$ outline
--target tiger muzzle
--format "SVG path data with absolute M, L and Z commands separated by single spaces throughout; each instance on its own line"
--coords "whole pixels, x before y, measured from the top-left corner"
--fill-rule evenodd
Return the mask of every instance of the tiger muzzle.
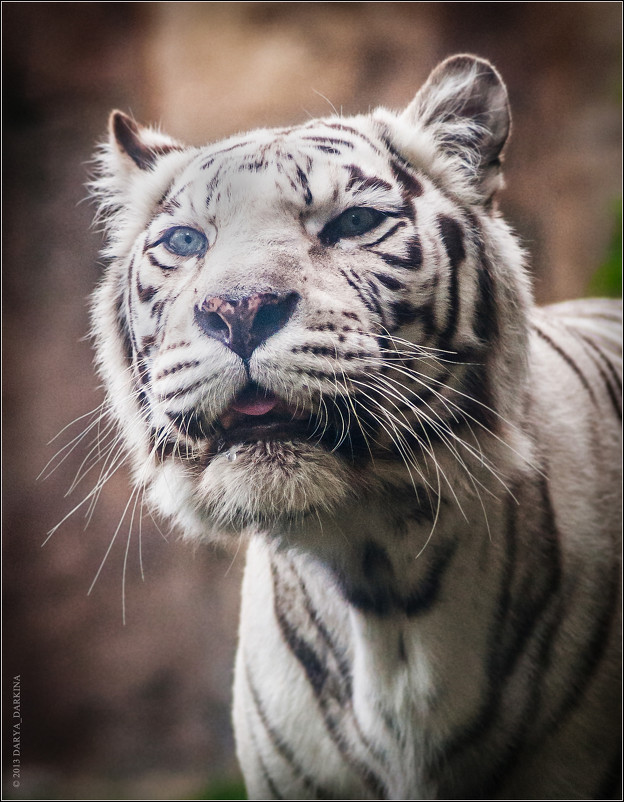
M 195 308 L 194 316 L 196 322 L 203 333 L 223 343 L 244 360 L 248 360 L 256 348 L 282 329 L 291 317 L 300 299 L 299 293 L 293 292 L 282 294 L 265 292 L 252 294 L 238 299 L 219 296 L 207 297 L 201 305 Z

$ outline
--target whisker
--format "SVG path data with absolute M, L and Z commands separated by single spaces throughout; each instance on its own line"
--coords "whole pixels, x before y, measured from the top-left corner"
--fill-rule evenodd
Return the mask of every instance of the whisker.
M 94 410 L 76 419 L 70 424 L 66 426 L 53 438 L 49 441 L 48 446 L 52 443 L 59 437 L 61 433 L 80 420 L 98 413 L 98 417 L 87 426 L 84 430 L 63 446 L 50 458 L 36 478 L 39 481 L 46 481 L 54 472 L 71 454 L 75 449 L 84 439 L 92 429 L 98 425 L 104 414 L 99 407 Z M 60 455 L 66 452 L 63 457 L 59 459 Z M 56 459 L 58 460 L 56 464 L 52 466 Z
M 125 506 L 119 522 L 111 539 L 109 545 L 91 584 L 86 595 L 90 595 L 101 573 L 111 551 L 133 499 L 137 492 L 137 488 L 135 486 L 131 492 L 130 496 Z

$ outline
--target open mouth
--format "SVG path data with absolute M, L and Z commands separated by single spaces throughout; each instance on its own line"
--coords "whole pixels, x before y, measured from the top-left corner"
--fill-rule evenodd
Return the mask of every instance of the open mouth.
M 220 438 L 226 445 L 263 440 L 299 438 L 306 439 L 312 437 L 317 426 L 309 411 L 288 404 L 274 394 L 254 384 L 250 384 L 235 397 L 230 405 L 220 417 L 217 424 Z
M 270 391 L 254 383 L 249 383 L 231 402 L 218 419 L 208 422 L 196 413 L 171 415 L 170 419 L 179 433 L 197 443 L 204 443 L 213 454 L 242 443 L 306 441 L 352 461 L 368 460 L 370 449 L 366 429 L 367 423 L 363 410 L 358 409 L 358 417 L 354 415 L 355 402 L 341 399 L 327 399 L 324 404 L 322 418 L 318 411 L 306 409 L 300 404 L 290 404 Z

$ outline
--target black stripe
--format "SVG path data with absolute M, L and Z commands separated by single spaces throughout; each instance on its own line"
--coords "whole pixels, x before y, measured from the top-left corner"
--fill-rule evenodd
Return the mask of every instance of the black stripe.
M 380 799 L 387 799 L 387 791 L 381 779 L 371 768 L 367 760 L 361 760 L 354 754 L 353 746 L 358 746 L 348 740 L 344 731 L 349 723 L 353 724 L 365 755 L 370 754 L 370 746 L 363 737 L 355 718 L 350 696 L 351 689 L 350 676 L 341 665 L 341 661 L 337 659 L 337 671 L 330 671 L 311 644 L 307 643 L 301 636 L 298 629 L 312 628 L 315 634 L 321 636 L 321 649 L 325 644 L 325 637 L 317 625 L 318 615 L 309 613 L 314 608 L 306 591 L 302 594 L 303 586 L 298 573 L 286 562 L 274 556 L 271 563 L 274 591 L 274 611 L 285 642 L 304 670 L 316 697 L 327 731 L 347 764 L 358 773 L 366 786 Z M 302 601 L 307 620 L 291 620 L 297 609 L 297 602 Z M 337 652 L 325 650 L 325 658 L 330 654 L 334 657 Z
M 165 401 L 174 400 L 172 399 L 178 398 L 197 389 L 203 385 L 205 381 L 204 378 L 185 387 L 178 388 L 177 390 L 168 393 L 164 395 L 160 395 L 158 399 Z
M 525 645 L 536 623 L 553 596 L 559 592 L 562 577 L 560 547 L 560 539 L 550 494 L 548 477 L 542 476 L 538 481 L 537 513 L 541 513 L 541 521 L 539 533 L 535 532 L 535 541 L 530 545 L 531 551 L 525 556 L 519 554 L 519 560 L 527 566 L 523 577 L 518 579 L 515 595 L 508 620 L 508 636 L 502 635 L 502 641 L 498 646 L 501 656 L 500 670 L 505 677 L 511 673 L 525 649 Z M 535 507 L 528 499 L 524 504 L 528 515 L 536 513 Z M 542 582 L 538 582 L 538 576 L 531 566 L 536 567 L 540 574 Z M 517 503 L 511 498 L 508 503 L 512 507 Z
M 477 279 L 477 286 L 478 294 L 474 312 L 474 322 L 473 329 L 475 334 L 483 344 L 489 344 L 495 341 L 499 335 L 499 316 L 495 284 L 490 264 L 484 253 L 481 253 Z
M 541 691 L 543 676 L 549 668 L 555 633 L 561 622 L 560 590 L 561 584 L 561 560 L 558 530 L 546 480 L 540 479 L 536 485 L 526 487 L 528 494 L 524 495 L 522 487 L 514 487 L 506 505 L 507 519 L 505 561 L 500 575 L 499 601 L 495 609 L 490 633 L 486 667 L 489 680 L 486 687 L 486 695 L 476 714 L 448 742 L 442 754 L 442 760 L 452 762 L 452 775 L 464 777 L 461 788 L 463 798 L 484 799 L 496 798 L 498 790 L 522 754 L 522 745 L 527 732 L 542 706 Z M 531 660 L 531 674 L 527 694 L 516 699 L 514 709 L 501 706 L 504 690 L 518 668 L 522 656 Z M 538 527 L 529 539 L 519 537 L 519 529 L 526 524 L 517 520 L 520 510 L 538 510 Z M 482 758 L 488 747 L 487 740 L 495 737 L 495 755 L 485 768 Z M 441 798 L 456 798 L 451 787 L 441 789 Z M 510 713 L 517 718 L 515 722 L 505 721 L 504 716 Z
M 459 283 L 458 268 L 465 259 L 466 255 L 462 230 L 457 221 L 447 215 L 438 215 L 437 224 L 448 256 L 450 269 L 448 290 L 449 300 L 446 326 L 441 335 L 442 343 L 451 341 L 456 331 L 459 314 Z
M 471 364 L 466 366 L 466 370 L 461 380 L 460 388 L 464 396 L 456 396 L 455 402 L 459 407 L 458 413 L 462 421 L 469 420 L 479 421 L 487 431 L 494 432 L 499 428 L 500 420 L 495 410 L 490 375 L 487 365 L 481 364 Z M 460 415 L 463 410 L 464 416 Z
M 603 350 L 598 350 L 607 368 L 609 373 L 615 384 L 619 393 L 623 392 L 622 391 L 622 379 L 616 368 L 611 361 L 608 356 Z M 595 344 L 594 344 L 597 349 L 599 347 Z
M 362 247 L 366 249 L 370 249 L 377 246 L 392 236 L 400 229 L 406 226 L 407 224 L 405 220 L 401 220 L 393 226 L 378 239 L 372 243 L 364 244 Z
M 311 622 L 316 628 L 318 636 L 335 661 L 341 680 L 341 684 L 334 681 L 333 690 L 342 710 L 350 709 L 353 716 L 353 723 L 359 738 L 364 745 L 366 750 L 375 756 L 382 763 L 387 763 L 387 754 L 369 741 L 363 733 L 355 712 L 352 708 L 352 678 L 350 665 L 334 641 L 314 606 L 306 588 L 305 583 L 293 563 L 289 560 L 289 567 L 293 574 L 297 578 L 305 609 Z
M 284 797 L 278 789 L 269 772 L 260 754 L 258 747 L 256 746 L 255 750 L 258 761 L 260 765 L 262 776 L 272 795 L 272 798 L 283 801 Z
M 163 312 L 165 308 L 165 299 L 159 301 L 153 302 L 149 317 L 156 318 L 156 327 L 158 327 L 160 323 Z
M 205 165 L 206 166 L 201 169 L 205 169 L 205 167 L 209 167 L 214 160 L 216 156 L 225 154 L 239 148 L 254 144 L 252 141 L 242 141 L 234 144 L 226 148 L 221 148 L 217 150 L 210 153 Z
M 126 316 L 123 309 L 124 305 L 123 295 L 120 294 L 116 301 L 116 310 L 115 319 L 118 323 L 119 329 L 118 329 L 122 344 L 122 349 L 126 360 L 129 365 L 132 365 L 133 353 L 133 349 L 131 337 Z
M 207 185 L 206 190 L 205 203 L 208 208 L 211 202 L 216 188 L 219 182 L 222 169 L 223 169 L 223 165 L 219 165 L 215 173 Z M 219 195 L 217 195 L 217 202 L 219 198 Z
M 160 213 L 165 214 L 171 216 L 175 214 L 181 207 L 180 202 L 175 198 L 168 200 L 163 199 L 161 203 Z
M 410 202 L 414 197 L 420 197 L 423 193 L 423 186 L 413 173 L 413 167 L 394 146 L 391 142 L 387 132 L 382 135 L 382 139 L 387 149 L 392 156 L 391 167 L 396 178 L 402 188 L 404 197 Z
M 285 641 L 291 651 L 303 668 L 315 694 L 318 698 L 326 683 L 329 675 L 328 669 L 312 646 L 304 640 L 289 619 L 289 613 L 292 614 L 292 598 L 295 592 L 300 592 L 300 582 L 296 588 L 287 588 L 285 582 L 275 562 L 272 562 L 272 570 L 274 593 L 274 611 Z M 285 566 L 281 566 L 283 574 Z
M 139 299 L 141 303 L 148 303 L 155 296 L 158 291 L 158 288 L 151 286 L 143 287 L 140 280 L 137 275 L 136 284 L 137 292 Z
M 153 333 L 149 335 L 146 335 L 141 338 L 141 353 L 144 354 L 156 345 L 156 337 Z
M 415 410 L 422 410 L 422 414 L 418 414 L 413 424 L 413 432 L 402 433 L 402 437 L 415 448 L 420 449 L 422 442 L 432 444 L 442 442 L 448 446 L 449 437 L 453 439 L 461 430 L 475 422 L 481 425 L 487 432 L 495 433 L 499 425 L 499 420 L 493 408 L 489 375 L 484 365 L 471 364 L 463 366 L 463 376 L 459 372 L 459 366 L 453 374 L 442 374 L 427 381 L 419 380 L 410 403 Z M 458 383 L 456 388 L 447 382 L 447 378 L 454 378 Z M 435 402 L 437 409 L 430 408 Z M 455 364 L 460 365 L 459 359 Z
M 351 669 L 346 657 L 342 654 L 319 615 L 311 600 L 304 581 L 292 561 L 288 561 L 288 566 L 299 583 L 298 589 L 301 593 L 305 610 L 309 617 L 310 622 L 316 627 L 317 634 L 322 642 L 334 659 L 339 672 L 341 683 L 334 681 L 331 688 L 342 710 L 349 709 L 352 714 L 355 729 L 366 750 L 375 756 L 382 763 L 387 762 L 387 754 L 369 741 L 363 733 L 360 726 L 351 702 L 352 692 L 352 682 Z
M 526 651 L 526 645 L 553 597 L 558 593 L 561 581 L 559 538 L 546 481 L 541 479 L 537 491 L 542 504 L 540 536 L 535 536 L 530 546 L 535 552 L 526 554 L 520 552 L 518 513 L 522 504 L 529 510 L 534 510 L 537 499 L 524 498 L 520 487 L 513 487 L 506 503 L 507 512 L 505 563 L 500 579 L 499 601 L 496 607 L 490 641 L 488 661 L 488 699 L 473 723 L 458 734 L 448 746 L 446 755 L 450 757 L 461 748 L 468 747 L 478 734 L 482 736 L 493 720 L 498 708 L 503 685 L 516 668 L 519 660 Z
M 137 392 L 138 403 L 143 411 L 148 410 L 149 402 L 142 385 L 149 383 L 149 374 L 145 360 L 141 354 L 134 329 L 131 324 L 131 320 L 134 316 L 133 303 L 131 288 L 132 280 L 136 279 L 135 270 L 135 260 L 133 256 L 130 261 L 127 277 L 128 283 L 128 313 L 124 314 L 123 296 L 119 296 L 117 302 L 117 313 L 116 318 L 120 328 L 120 333 L 126 357 L 129 365 L 134 367 L 132 375 L 133 385 Z M 138 373 L 139 383 L 135 381 Z M 135 365 L 135 356 L 138 361 Z
M 369 297 L 374 307 L 374 310 L 379 317 L 383 327 L 385 328 L 385 316 L 381 305 L 379 288 L 368 278 L 364 279 L 370 291 Z M 352 268 L 351 272 L 357 280 L 362 281 L 362 278 Z
M 378 302 L 373 303 L 364 293 L 361 287 L 352 279 L 348 275 L 345 270 L 341 270 L 341 271 L 347 282 L 358 295 L 363 305 L 371 312 L 378 314 L 380 311 Z
M 421 183 L 412 173 L 408 163 L 403 160 L 394 159 L 391 163 L 392 171 L 402 188 L 404 196 L 410 202 L 413 198 L 420 197 L 423 193 L 423 188 Z
M 158 204 L 163 208 L 157 210 L 157 215 L 161 213 L 168 215 L 174 214 L 176 210 L 182 209 L 181 197 L 186 191 L 190 185 L 190 182 L 176 189 L 174 193 L 170 198 L 168 194 L 174 190 L 175 180 L 173 180 L 164 192 Z M 147 242 L 142 252 L 145 252 L 151 246 Z
M 318 143 L 326 143 L 333 146 L 344 146 L 354 150 L 354 144 L 346 140 L 326 135 L 308 135 L 300 137 L 303 140 Z
M 621 393 L 622 389 L 622 384 L 621 379 L 614 367 L 603 352 L 596 343 L 580 332 L 576 329 L 571 329 L 580 341 L 581 340 L 590 352 L 590 357 L 594 363 L 606 387 L 613 408 L 618 419 L 622 421 Z M 603 371 L 603 366 L 606 367 L 608 375 Z M 616 385 L 614 390 L 612 383 Z
M 465 215 L 470 227 L 467 232 L 473 245 L 479 253 L 477 281 L 477 299 L 474 306 L 473 319 L 473 329 L 476 336 L 483 344 L 490 344 L 499 337 L 500 331 L 498 306 L 495 280 L 486 251 L 481 225 L 477 217 L 471 212 L 464 210 Z
M 445 370 L 433 377 L 425 379 L 419 379 L 414 390 L 414 396 L 410 398 L 410 403 L 413 407 L 424 410 L 429 408 L 429 401 L 435 401 L 441 394 L 445 400 L 450 400 L 444 394 L 444 389 L 451 389 L 449 382 L 453 377 L 448 371 Z M 440 421 L 441 425 L 445 427 L 445 421 Z
M 388 182 L 378 177 L 367 176 L 358 165 L 350 164 L 348 165 L 343 165 L 343 169 L 346 169 L 349 173 L 349 179 L 345 188 L 348 191 L 353 190 L 355 194 L 366 189 L 383 189 L 387 191 L 391 191 L 392 187 Z
M 170 368 L 161 371 L 156 377 L 156 381 L 160 380 L 166 376 L 174 374 L 180 371 L 185 369 L 199 366 L 202 363 L 198 360 L 190 360 L 192 361 L 181 362 L 176 364 Z
M 336 357 L 336 346 L 318 346 L 306 345 L 298 347 L 294 347 L 289 350 L 294 354 L 301 353 L 323 356 Z
M 576 375 L 590 396 L 594 404 L 597 405 L 597 400 L 593 390 L 586 377 L 583 373 L 580 368 L 569 355 L 542 330 L 538 327 L 536 323 L 533 323 L 533 328 L 537 335 L 553 349 L 566 363 Z
M 475 799 L 477 794 L 486 799 L 501 797 L 501 787 L 518 764 L 525 756 L 523 749 L 534 721 L 541 715 L 544 705 L 543 692 L 545 676 L 551 668 L 553 647 L 559 630 L 563 622 L 563 600 L 561 596 L 561 560 L 558 532 L 556 528 L 554 513 L 546 480 L 541 480 L 540 485 L 542 505 L 542 534 L 545 542 L 539 545 L 544 554 L 534 561 L 532 575 L 526 577 L 521 590 L 521 594 L 531 587 L 537 573 L 546 562 L 548 569 L 547 578 L 542 587 L 540 608 L 538 620 L 533 624 L 531 631 L 532 638 L 521 652 L 524 657 L 531 650 L 531 670 L 525 695 L 523 709 L 515 730 L 511 732 L 506 744 L 499 745 L 497 757 L 490 769 L 490 777 L 473 788 L 471 795 Z M 550 550 L 553 554 L 551 560 L 545 553 Z M 508 623 L 513 628 L 516 622 L 512 620 Z
M 312 205 L 313 199 L 308 180 L 306 173 L 303 171 L 299 165 L 296 165 L 297 177 L 300 184 L 304 192 L 304 201 L 306 205 Z
M 350 126 L 340 123 L 334 123 L 326 122 L 322 124 L 331 129 L 345 131 L 363 141 L 377 154 L 381 154 L 379 147 L 368 137 L 360 131 Z M 351 147 L 355 147 L 352 144 Z
M 152 253 L 148 252 L 147 257 L 151 265 L 163 271 L 171 271 L 176 269 L 176 266 L 166 265 L 159 263 Z
M 458 544 L 452 540 L 446 543 L 436 543 L 428 546 L 434 553 L 434 557 L 430 562 L 424 577 L 413 590 L 408 597 L 403 600 L 402 608 L 407 616 L 421 615 L 431 609 L 438 597 L 443 577 L 450 566 Z
M 253 172 L 260 172 L 261 170 L 265 170 L 270 166 L 267 162 L 260 158 L 244 157 L 243 162 L 238 167 L 238 172 L 242 172 L 246 171 Z
M 135 314 L 133 302 L 132 283 L 138 280 L 134 255 L 130 261 L 127 277 L 127 296 L 128 314 L 117 318 L 118 320 L 122 320 L 125 327 L 131 343 L 131 361 L 134 362 L 134 358 L 140 354 L 140 350 L 132 322 L 135 318 Z M 123 314 L 123 303 L 118 304 L 118 314 Z
M 167 429 L 163 428 L 156 429 L 152 428 L 150 431 L 150 444 L 154 452 L 155 457 L 161 462 L 173 456 L 177 446 L 177 442 L 168 439 L 169 434 Z
M 423 325 L 425 342 L 431 338 L 435 330 L 435 323 L 432 305 L 428 304 L 417 307 L 408 301 L 404 300 L 391 303 L 390 309 L 396 324 L 389 330 L 392 332 L 404 326 L 412 324 L 418 321 Z
M 450 565 L 457 546 L 454 541 L 431 544 L 427 552 L 430 557 L 424 575 L 409 594 L 403 595 L 396 590 L 396 578 L 390 561 L 384 549 L 377 544 L 369 542 L 365 544 L 362 559 L 362 578 L 354 578 L 351 573 L 343 572 L 337 574 L 341 591 L 348 602 L 354 607 L 362 612 L 382 617 L 401 613 L 409 617 L 424 614 L 430 610 L 437 599 L 445 572 Z
M 548 733 L 561 724 L 562 719 L 578 707 L 605 653 L 619 601 L 620 581 L 619 538 L 615 536 L 611 545 L 610 574 L 595 577 L 596 589 L 595 604 L 601 603 L 600 609 L 592 614 L 593 625 L 588 639 L 583 650 L 572 669 L 573 675 L 568 685 L 569 691 L 559 708 L 552 718 L 552 723 Z
M 136 366 L 139 379 L 140 383 L 145 386 L 150 384 L 150 371 L 148 365 L 144 356 L 140 354 L 136 354 Z
M 350 666 L 344 655 L 340 652 L 329 631 L 322 620 L 313 604 L 303 579 L 292 562 L 289 562 L 289 567 L 298 581 L 298 590 L 300 591 L 304 606 L 310 620 L 314 625 L 319 636 L 332 655 L 338 667 L 342 682 L 343 691 L 341 694 L 345 700 L 351 697 L 352 689 L 352 679 Z
M 401 282 L 395 278 L 386 274 L 378 273 L 374 273 L 375 278 L 382 284 L 387 288 L 394 291 L 398 291 L 405 290 L 406 286 Z
M 370 250 L 377 255 L 390 266 L 408 269 L 409 270 L 418 270 L 422 265 L 422 251 L 419 236 L 413 233 L 407 243 L 407 257 Z
M 263 778 L 271 793 L 273 798 L 280 800 L 284 798 L 279 790 L 262 758 L 260 748 L 253 728 L 248 726 L 247 731 L 253 745 L 253 751 L 260 765 L 260 767 Z
M 314 793 L 314 798 L 321 799 L 335 799 L 334 795 L 315 782 L 303 769 L 297 760 L 294 753 L 289 745 L 270 722 L 263 704 L 251 676 L 250 668 L 246 664 L 246 674 L 247 682 L 251 692 L 256 711 L 275 749 L 288 764 L 297 778 L 301 780 L 307 789 Z

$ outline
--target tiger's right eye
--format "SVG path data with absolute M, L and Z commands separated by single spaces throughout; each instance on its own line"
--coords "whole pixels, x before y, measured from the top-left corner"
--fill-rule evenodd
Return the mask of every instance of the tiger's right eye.
M 161 241 L 168 250 L 175 255 L 187 257 L 192 256 L 199 256 L 206 252 L 207 244 L 207 239 L 203 233 L 191 227 L 175 227 L 166 232 Z
M 367 233 L 382 223 L 387 217 L 387 213 L 368 207 L 353 207 L 348 209 L 328 223 L 319 234 L 320 241 L 332 245 L 343 239 L 355 238 Z

